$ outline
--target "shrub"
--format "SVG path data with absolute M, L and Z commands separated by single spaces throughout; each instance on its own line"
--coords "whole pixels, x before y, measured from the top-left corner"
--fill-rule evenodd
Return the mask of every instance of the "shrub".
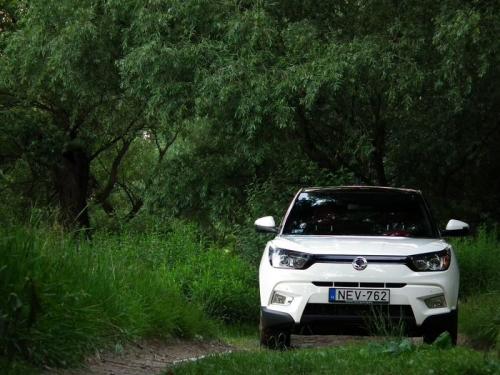
M 258 317 L 257 267 L 249 264 L 230 248 L 220 248 L 208 242 L 195 225 L 174 220 L 167 225 L 168 229 L 165 234 L 132 234 L 117 236 L 104 236 L 103 241 L 109 242 L 108 247 L 114 247 L 117 240 L 124 243 L 128 250 L 124 251 L 135 262 L 148 263 L 150 267 L 155 267 L 162 270 L 163 277 L 171 279 L 189 302 L 200 307 L 209 317 L 225 322 L 238 323 L 244 321 L 255 321 Z
M 257 304 L 255 281 L 256 272 L 240 259 L 233 255 L 214 248 L 206 250 L 199 234 L 189 225 L 173 225 L 168 234 L 133 234 L 111 235 L 98 233 L 92 241 L 72 239 L 55 231 L 15 227 L 0 230 L 0 348 L 0 357 L 21 357 L 37 365 L 65 366 L 78 362 L 86 352 L 113 342 L 147 336 L 165 337 L 174 336 L 213 335 L 216 326 L 206 318 L 206 314 L 227 320 L 250 319 Z
M 5 375 L 36 375 L 41 374 L 39 370 L 27 364 L 20 362 L 11 362 L 4 359 L 0 358 L 0 374 Z
M 491 291 L 500 291 L 500 261 L 500 244 L 498 232 L 495 230 L 488 230 L 481 228 L 475 237 L 471 237 L 460 239 L 453 241 L 453 245 L 456 251 L 460 266 L 461 289 L 461 295 L 466 298 L 471 295 Z
M 494 347 L 500 356 L 500 290 L 495 292 L 486 293 L 475 296 L 471 296 L 464 302 L 460 306 L 460 330 L 467 335 L 468 339 L 471 340 L 472 344 L 482 349 L 494 349 Z
M 230 253 L 229 250 L 210 249 L 200 254 L 194 254 L 183 266 L 176 269 L 175 273 L 179 278 L 187 296 L 195 303 L 200 303 L 204 311 L 210 316 L 225 322 L 236 323 L 244 321 L 257 321 L 259 304 L 257 286 L 257 268 L 248 264 L 240 258 Z
M 495 348 L 500 351 L 500 275 L 498 271 L 500 267 L 500 243 L 497 230 L 487 230 L 481 227 L 476 236 L 457 240 L 453 242 L 460 263 L 461 291 L 460 314 L 459 313 L 460 322 L 459 326 L 460 330 L 467 335 L 474 345 L 484 348 Z

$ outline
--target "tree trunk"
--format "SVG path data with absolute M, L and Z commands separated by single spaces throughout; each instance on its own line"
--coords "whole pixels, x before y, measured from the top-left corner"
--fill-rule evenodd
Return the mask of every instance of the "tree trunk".
M 382 186 L 387 186 L 387 180 L 384 163 L 385 153 L 386 131 L 384 123 L 380 122 L 375 125 L 375 132 L 374 137 L 372 143 L 374 150 L 372 156 L 373 170 L 374 168 L 376 179 L 378 184 Z
M 377 183 L 382 186 L 387 186 L 387 179 L 385 171 L 384 161 L 386 152 L 386 135 L 387 137 L 386 123 L 382 117 L 381 113 L 382 111 L 382 97 L 380 94 L 371 99 L 371 103 L 373 112 L 373 131 L 372 140 L 373 152 L 371 156 L 372 168 L 374 170 Z
M 90 159 L 85 151 L 80 147 L 73 147 L 64 151 L 56 168 L 55 175 L 55 183 L 64 224 L 68 226 L 78 226 L 82 228 L 89 228 L 90 224 L 87 206 L 89 176 L 90 168 Z

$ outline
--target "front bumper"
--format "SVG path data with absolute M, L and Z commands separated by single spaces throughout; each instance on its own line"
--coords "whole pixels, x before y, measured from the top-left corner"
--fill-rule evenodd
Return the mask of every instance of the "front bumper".
M 336 317 L 312 319 L 306 315 L 302 321 L 298 323 L 289 314 L 272 310 L 265 307 L 261 307 L 261 328 L 268 330 L 284 331 L 293 333 L 304 334 L 345 334 L 354 335 L 377 334 L 370 327 L 366 325 L 366 321 L 359 320 L 357 316 L 348 316 L 344 315 L 340 320 Z M 414 320 L 409 319 L 405 320 L 405 324 L 400 326 L 404 330 L 397 332 L 399 334 L 403 333 L 412 336 L 419 336 L 430 330 L 434 330 L 438 327 L 448 327 L 450 323 L 457 319 L 457 309 L 448 312 L 429 316 L 423 321 L 421 325 L 417 325 Z M 377 333 L 386 334 L 389 332 L 383 330 Z
M 378 283 L 384 282 L 384 289 L 390 289 L 390 305 L 384 306 L 404 306 L 410 310 L 415 327 L 420 327 L 432 316 L 449 314 L 456 310 L 458 297 L 459 272 L 455 257 L 453 255 L 449 270 L 440 272 L 414 272 L 404 265 L 398 264 L 372 264 L 364 271 L 353 270 L 351 264 L 318 263 L 305 270 L 290 270 L 273 268 L 264 257 L 260 267 L 260 284 L 261 304 L 266 310 L 288 314 L 293 320 L 296 326 L 304 322 L 306 307 L 312 304 L 329 305 L 328 295 L 330 287 L 321 285 L 334 282 L 336 287 L 337 282 Z M 424 300 L 437 295 L 444 295 L 446 302 L 446 307 L 436 308 L 429 308 Z M 270 304 L 274 292 L 293 298 L 289 305 Z
M 445 294 L 445 290 L 441 287 L 436 285 L 406 285 L 400 288 L 389 288 L 390 292 L 390 306 L 409 306 L 413 313 L 416 325 L 421 325 L 429 316 L 448 313 L 456 307 L 456 301 L 454 305 L 450 305 L 450 301 L 447 299 L 448 306 L 440 308 L 428 308 L 424 301 L 433 296 Z M 267 308 L 274 311 L 286 313 L 290 315 L 296 323 L 300 323 L 308 305 L 313 304 L 329 304 L 328 295 L 329 287 L 317 286 L 310 282 L 302 283 L 292 283 L 284 282 L 276 285 L 273 291 L 294 298 L 290 305 L 283 305 L 267 304 Z M 374 305 L 377 306 L 385 306 L 383 305 Z

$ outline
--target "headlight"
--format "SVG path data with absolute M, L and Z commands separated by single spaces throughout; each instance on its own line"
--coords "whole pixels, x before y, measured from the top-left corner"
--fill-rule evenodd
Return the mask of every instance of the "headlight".
M 271 265 L 276 268 L 295 269 L 302 269 L 306 268 L 310 265 L 308 261 L 312 258 L 310 254 L 294 251 L 278 248 L 269 247 L 269 260 Z
M 438 252 L 415 255 L 409 257 L 409 261 L 408 266 L 413 270 L 418 272 L 435 271 L 443 271 L 448 269 L 450 265 L 451 261 L 451 252 L 449 248 Z

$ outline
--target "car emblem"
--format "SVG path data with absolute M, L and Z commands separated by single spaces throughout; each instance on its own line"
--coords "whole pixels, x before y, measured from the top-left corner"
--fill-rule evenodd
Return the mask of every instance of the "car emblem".
M 368 263 L 365 257 L 362 257 L 358 256 L 353 260 L 352 265 L 354 269 L 359 271 L 363 270 L 367 268 Z

